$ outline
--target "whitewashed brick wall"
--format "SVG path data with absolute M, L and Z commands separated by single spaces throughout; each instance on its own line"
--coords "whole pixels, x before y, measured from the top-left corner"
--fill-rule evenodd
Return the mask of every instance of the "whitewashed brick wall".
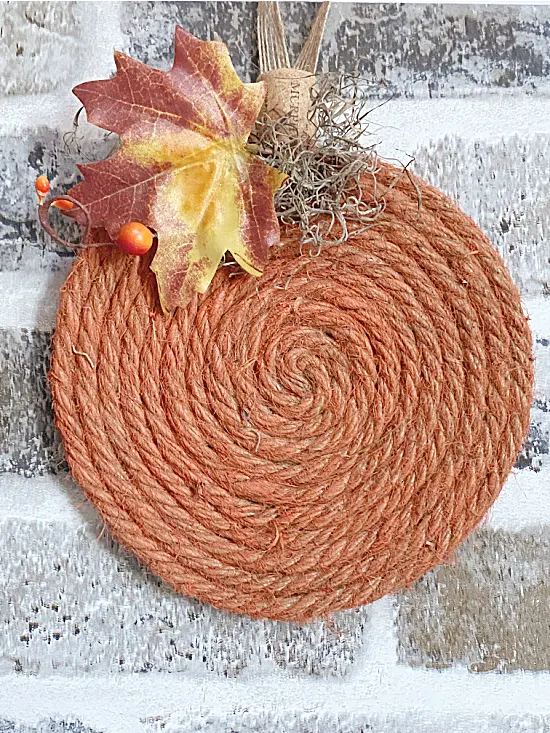
M 231 2 L 0 2 L 0 568 L 0 732 L 9 733 L 230 733 L 440 733 L 550 732 L 550 457 L 550 6 L 332 5 L 322 57 L 323 68 L 358 71 L 380 85 L 372 100 L 392 99 L 372 112 L 372 130 L 384 154 L 405 161 L 414 155 L 416 171 L 454 197 L 479 224 L 502 253 L 523 296 L 535 336 L 536 388 L 530 433 L 515 470 L 483 527 L 462 546 L 453 562 L 428 574 L 411 588 L 367 607 L 305 625 L 255 621 L 221 612 L 171 592 L 104 534 L 97 514 L 70 479 L 53 425 L 46 376 L 58 291 L 71 266 L 71 256 L 45 238 L 37 225 L 33 181 L 44 172 L 60 191 L 76 180 L 75 156 L 62 142 L 79 104 L 69 91 L 76 83 L 113 74 L 112 50 L 116 47 L 160 68 L 169 66 L 175 22 L 206 39 L 216 30 L 228 44 L 236 67 L 246 81 L 256 76 L 255 4 Z M 295 54 L 316 10 L 313 3 L 283 3 L 282 12 Z M 79 160 L 101 158 L 112 142 L 84 124 Z

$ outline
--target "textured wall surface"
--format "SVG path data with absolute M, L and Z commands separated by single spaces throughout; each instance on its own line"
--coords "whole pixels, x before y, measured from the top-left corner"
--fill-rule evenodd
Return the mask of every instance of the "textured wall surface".
M 64 191 L 78 176 L 76 163 L 106 156 L 114 140 L 83 123 L 77 140 L 67 138 L 78 103 L 69 90 L 83 80 L 108 77 L 114 70 L 112 51 L 117 47 L 161 69 L 170 65 L 175 22 L 206 38 L 216 32 L 228 43 L 236 68 L 245 80 L 256 76 L 255 3 L 143 2 L 0 2 L 0 529 L 0 733 L 230 733 L 426 733 L 433 731 L 492 733 L 550 733 L 550 97 L 550 6 L 332 4 L 321 60 L 323 68 L 362 73 L 373 85 L 372 128 L 383 155 L 412 163 L 417 172 L 447 192 L 475 219 L 501 252 L 523 296 L 535 338 L 536 386 L 529 436 L 503 492 L 484 523 L 448 562 L 393 598 L 309 624 L 265 622 L 229 615 L 175 594 L 109 538 L 97 514 L 68 476 L 53 419 L 46 378 L 58 291 L 70 269 L 71 255 L 44 237 L 37 225 L 33 181 L 38 174 L 48 174 L 55 191 Z M 316 8 L 314 3 L 284 3 L 282 9 L 293 57 L 297 54 Z

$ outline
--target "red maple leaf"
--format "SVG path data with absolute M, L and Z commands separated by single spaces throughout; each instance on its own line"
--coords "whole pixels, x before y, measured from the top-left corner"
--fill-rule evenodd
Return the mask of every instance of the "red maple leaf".
M 117 73 L 112 79 L 83 83 L 73 90 L 86 109 L 89 122 L 120 135 L 122 145 L 112 158 L 79 167 L 85 179 L 70 190 L 71 196 L 85 205 L 90 215 L 92 229 L 104 228 L 114 241 L 121 226 L 130 221 L 139 221 L 157 232 L 158 244 L 151 266 L 156 275 L 162 308 L 167 311 L 186 304 L 195 292 L 205 292 L 225 252 L 229 251 L 243 268 L 254 275 L 261 276 L 269 247 L 279 241 L 279 228 L 273 205 L 273 195 L 286 177 L 246 151 L 245 143 L 263 104 L 265 93 L 263 83 L 243 84 L 233 68 L 226 46 L 220 42 L 201 41 L 178 26 L 175 35 L 175 57 L 172 69 L 167 72 L 155 70 L 121 53 L 115 53 Z

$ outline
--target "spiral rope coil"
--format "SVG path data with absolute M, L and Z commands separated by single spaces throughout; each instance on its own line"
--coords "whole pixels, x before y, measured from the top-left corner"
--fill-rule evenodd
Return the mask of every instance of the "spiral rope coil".
M 72 473 L 116 537 L 174 589 L 230 611 L 283 620 L 303 620 L 370 602 L 410 583 L 447 557 L 485 515 L 511 469 L 528 427 L 533 378 L 532 339 L 518 294 L 501 259 L 483 233 L 445 195 L 419 180 L 423 206 L 419 212 L 416 186 L 404 175 L 388 195 L 386 210 L 375 227 L 340 246 L 324 247 L 319 257 L 300 256 L 297 232 L 283 230 L 283 246 L 272 250 L 263 278 L 257 280 L 232 267 L 220 268 L 207 294 L 165 318 L 158 307 L 156 284 L 147 259 L 130 258 L 110 248 L 87 250 L 78 257 L 61 295 L 50 375 L 56 418 Z M 396 170 L 384 165 L 377 176 L 377 187 L 391 186 Z

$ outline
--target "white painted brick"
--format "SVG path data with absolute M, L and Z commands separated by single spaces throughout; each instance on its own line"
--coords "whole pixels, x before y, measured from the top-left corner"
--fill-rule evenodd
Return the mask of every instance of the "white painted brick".
M 34 330 L 0 330 L 0 472 L 11 471 L 25 475 L 39 475 L 45 472 L 55 472 L 66 469 L 59 437 L 54 429 L 51 401 L 47 379 L 47 371 L 49 367 L 51 333 Z
M 318 711 L 248 710 L 236 711 L 223 719 L 211 713 L 198 713 L 146 721 L 148 725 L 148 733 L 226 733 L 231 730 L 240 733 L 333 733 L 448 733 L 532 733 L 550 733 L 550 718 L 538 715 L 512 716 L 476 716 L 452 717 L 443 715 L 423 714 L 415 711 L 405 715 L 392 714 L 382 715 L 374 713 L 359 715 L 339 714 L 328 710 Z
M 55 90 L 62 84 L 70 80 L 82 49 L 82 38 L 85 32 L 75 10 L 76 2 L 4 2 L 0 3 L 0 94 L 25 94 Z
M 550 159 L 550 135 L 536 135 L 525 138 L 517 136 L 493 142 L 470 140 L 456 137 L 439 139 L 416 149 L 414 168 L 417 173 L 455 199 L 461 208 L 473 218 L 499 250 L 517 286 L 526 298 L 541 294 L 550 295 L 550 169 L 546 162 Z
M 366 616 L 365 611 L 359 610 L 337 614 L 330 622 L 320 621 L 305 624 L 259 621 L 222 612 L 173 592 L 105 535 L 98 541 L 102 528 L 101 522 L 92 522 L 91 526 L 69 527 L 60 522 L 27 522 L 16 519 L 0 522 L 0 566 L 4 569 L 0 579 L 0 674 L 14 671 L 43 676 L 59 674 L 91 673 L 211 671 L 218 675 L 233 677 L 251 665 L 269 670 L 279 666 L 288 671 L 320 676 L 345 674 L 353 663 L 363 643 L 362 632 Z M 28 481 L 28 491 L 32 491 L 32 481 Z

